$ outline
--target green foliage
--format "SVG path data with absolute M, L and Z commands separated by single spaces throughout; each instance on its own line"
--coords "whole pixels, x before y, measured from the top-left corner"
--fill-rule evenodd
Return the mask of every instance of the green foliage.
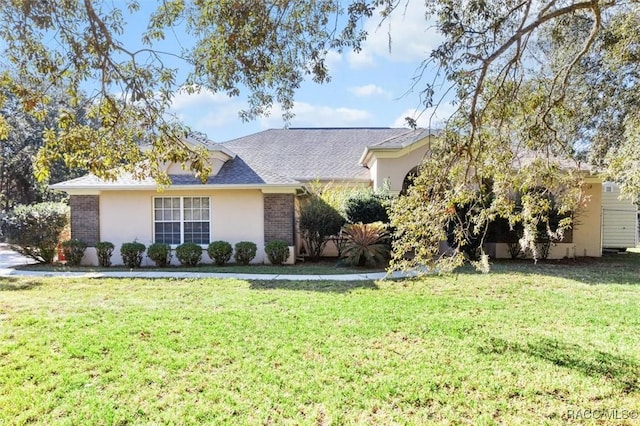
M 246 241 L 242 241 L 235 244 L 234 251 L 234 258 L 236 262 L 242 265 L 247 265 L 255 258 L 257 251 L 257 247 L 255 243 Z
M 282 240 L 272 240 L 265 244 L 265 252 L 270 262 L 274 265 L 281 265 L 288 259 L 290 252 L 288 244 Z
M 37 182 L 34 175 L 33 160 L 39 149 L 43 144 L 43 132 L 46 127 L 54 126 L 56 117 L 59 109 L 64 108 L 72 109 L 69 104 L 68 96 L 57 92 L 53 92 L 50 100 L 45 107 L 46 115 L 43 120 L 39 120 L 24 110 L 19 98 L 0 84 L 0 99 L 4 98 L 4 105 L 0 100 L 0 114 L 6 121 L 6 125 L 11 128 L 6 137 L 0 137 L 0 210 L 9 210 L 14 206 L 20 204 L 32 204 L 47 201 L 60 201 L 63 197 L 62 193 L 48 189 L 47 184 L 77 177 L 84 171 L 80 170 L 70 170 L 60 161 L 52 162 L 49 179 L 45 182 Z
M 139 268 L 141 264 L 146 247 L 145 245 L 139 242 L 133 241 L 135 242 L 123 243 L 121 247 L 120 252 L 124 265 L 130 268 Z
M 490 183 L 495 201 L 477 209 L 468 229 L 457 225 L 453 232 L 461 249 L 469 234 L 482 236 L 487 224 L 499 216 L 523 225 L 524 240 L 532 244 L 537 214 L 533 201 L 516 213 L 509 195 L 542 184 L 550 183 L 562 211 L 582 204 L 579 172 L 562 178 L 559 171 L 587 160 L 621 184 L 623 193 L 632 198 L 640 194 L 640 169 L 635 162 L 640 150 L 638 107 L 638 55 L 640 11 L 633 2 L 554 2 L 526 0 L 520 2 L 454 1 L 425 0 L 424 7 L 425 27 L 434 26 L 442 40 L 432 53 L 427 52 L 417 76 L 435 75 L 440 78 L 411 81 L 425 108 L 436 104 L 443 93 L 455 93 L 456 110 L 422 170 L 422 188 L 409 195 L 391 216 L 400 239 L 394 256 L 397 267 L 424 266 L 424 262 L 461 263 L 463 254 L 442 258 L 437 249 L 451 220 L 450 208 L 475 202 L 473 192 Z M 69 95 L 69 105 L 59 107 L 53 123 L 46 125 L 35 161 L 37 177 L 46 179 L 53 164 L 64 160 L 70 168 L 82 167 L 101 177 L 114 177 L 116 166 L 140 176 L 149 174 L 163 184 L 169 181 L 159 164 L 168 161 L 191 165 L 203 180 L 209 172 L 205 149 L 195 150 L 184 144 L 185 127 L 167 112 L 178 87 L 190 94 L 204 90 L 236 97 L 247 91 L 249 108 L 240 115 L 247 120 L 266 114 L 278 103 L 287 122 L 292 116 L 295 92 L 307 75 L 318 84 L 330 80 L 325 61 L 330 51 L 359 50 L 368 33 L 362 21 L 375 15 L 386 20 L 400 3 L 392 0 L 339 2 L 330 0 L 317 2 L 196 2 L 164 1 L 151 14 L 142 40 L 146 48 L 126 48 L 125 24 L 143 13 L 135 0 L 123 7 L 93 2 L 6 2 L 0 10 L 0 33 L 7 72 L 0 75 L 0 109 L 9 105 L 5 91 L 15 97 L 14 106 L 36 120 L 45 121 L 54 92 Z M 168 30 L 194 42 L 177 53 L 157 50 Z M 305 236 L 314 259 L 321 254 L 325 239 L 314 231 Z M 180 70 L 165 65 L 166 55 L 178 55 L 185 60 Z M 0 140 L 7 139 L 11 125 L 2 113 L 0 117 Z M 561 183 L 574 191 L 557 197 Z M 81 93 L 85 87 L 97 87 L 85 100 Z M 141 143 L 147 143 L 150 149 L 140 150 Z
M 62 242 L 62 248 L 68 265 L 73 266 L 81 265 L 80 264 L 85 252 L 87 245 L 84 241 L 76 239 L 73 239 Z
M 346 9 L 336 1 L 310 2 L 194 2 L 162 1 L 150 15 L 135 0 L 121 3 L 69 2 L 59 3 L 8 1 L 0 10 L 0 37 L 7 69 L 14 69 L 18 75 L 3 75 L 0 84 L 18 97 L 24 111 L 42 121 L 53 89 L 69 94 L 72 107 L 61 108 L 55 124 L 44 131 L 44 144 L 36 159 L 38 177 L 45 179 L 53 162 L 63 159 L 71 166 L 80 166 L 101 177 L 112 177 L 115 164 L 136 174 L 150 173 L 161 182 L 169 183 L 158 163 L 166 160 L 190 165 L 204 179 L 209 172 L 206 150 L 195 150 L 184 144 L 183 137 L 187 129 L 168 112 L 175 92 L 180 89 L 189 93 L 208 91 L 234 97 L 246 92 L 248 108 L 240 114 L 246 120 L 266 115 L 276 102 L 280 105 L 286 122 L 293 116 L 294 94 L 304 80 L 309 77 L 319 84 L 330 80 L 325 61 L 329 52 L 346 48 L 358 49 L 366 34 L 359 20 L 373 13 L 373 6 L 359 3 Z M 141 39 L 144 46 L 127 46 L 134 35 L 124 32 L 127 22 L 147 20 Z M 188 43 L 180 44 L 180 51 L 167 52 L 163 42 L 166 31 Z M 84 117 L 74 116 L 73 105 L 85 107 Z M 0 140 L 9 127 L 0 119 Z M 170 67 L 167 60 L 180 59 L 180 67 Z M 88 100 L 83 102 L 81 94 L 88 87 L 94 87 L 87 94 Z M 150 148 L 143 151 L 139 149 L 140 142 L 147 142 Z
M 14 246 L 17 251 L 26 256 L 43 263 L 52 263 L 54 258 L 61 234 L 68 222 L 68 206 L 61 203 L 46 202 L 32 205 L 20 205 L 11 210 L 4 219 L 3 230 L 4 235 L 8 238 L 8 242 Z
M 385 194 L 381 194 L 370 191 L 362 191 L 348 198 L 345 202 L 344 210 L 348 223 L 371 223 L 376 222 L 389 223 L 389 218 L 387 210 L 391 203 L 390 197 Z
M 147 249 L 147 256 L 159 267 L 164 267 L 170 264 L 171 258 L 172 257 L 170 245 L 163 243 L 152 243 Z
M 343 251 L 343 256 L 348 264 L 359 266 L 383 264 L 388 261 L 389 249 L 389 240 L 390 236 L 386 226 L 382 222 L 346 224 L 343 229 L 343 233 L 346 239 L 345 247 Z
M 321 256 L 324 249 L 327 243 L 327 238 L 333 235 L 337 235 L 346 220 L 331 206 L 317 196 L 311 195 L 307 201 L 300 209 L 299 225 L 302 236 L 308 249 L 311 260 L 317 261 Z
M 195 243 L 188 242 L 180 245 L 176 248 L 176 256 L 182 265 L 191 266 L 195 266 L 201 261 L 202 257 L 202 247 Z
M 228 262 L 231 258 L 233 251 L 233 249 L 230 243 L 226 241 L 219 240 L 213 242 L 209 244 L 207 248 L 207 252 L 210 258 L 214 260 L 217 265 L 221 266 Z
M 99 266 L 103 267 L 107 267 L 111 266 L 111 257 L 115 247 L 113 243 L 106 241 L 101 241 L 96 244 L 96 249 L 98 260 Z

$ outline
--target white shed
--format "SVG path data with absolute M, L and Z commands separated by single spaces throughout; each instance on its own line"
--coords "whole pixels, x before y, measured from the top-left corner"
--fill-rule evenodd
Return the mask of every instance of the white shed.
M 621 199 L 619 186 L 611 182 L 603 182 L 602 207 L 602 249 L 624 249 L 637 246 L 638 242 L 638 207 L 628 199 Z

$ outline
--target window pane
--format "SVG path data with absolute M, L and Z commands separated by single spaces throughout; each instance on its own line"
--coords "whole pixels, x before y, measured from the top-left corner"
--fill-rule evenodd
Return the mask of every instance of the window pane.
M 193 200 L 189 197 L 185 197 L 184 200 L 184 209 L 191 208 L 192 205 L 191 200 Z
M 184 214 L 184 220 L 186 221 L 191 220 L 195 217 L 193 217 L 193 212 L 194 211 L 185 209 Z
M 156 223 L 155 228 L 155 242 L 159 243 L 174 244 L 180 244 L 180 223 Z
M 162 207 L 162 198 L 155 198 L 154 201 L 154 208 L 158 209 Z
M 199 244 L 209 244 L 209 222 L 185 222 L 184 227 L 184 242 L 193 242 Z

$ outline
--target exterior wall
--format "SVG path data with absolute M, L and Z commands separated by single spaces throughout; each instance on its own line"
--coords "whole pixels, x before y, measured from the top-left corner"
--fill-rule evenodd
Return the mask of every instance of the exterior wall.
M 548 259 L 556 259 L 580 257 L 598 257 L 602 256 L 600 226 L 601 220 L 602 184 L 598 182 L 584 184 L 583 189 L 587 198 L 587 202 L 585 208 L 579 212 L 574 225 L 573 234 L 573 241 L 570 243 L 557 243 L 550 248 Z M 507 244 L 503 243 L 489 243 L 485 247 L 489 256 L 497 258 L 510 258 L 509 254 Z
M 264 242 L 267 243 L 273 240 L 284 240 L 291 247 L 294 243 L 294 229 L 295 225 L 294 208 L 294 194 L 264 194 Z
M 94 246 L 100 239 L 100 232 L 99 225 L 100 221 L 99 200 L 99 196 L 95 195 L 72 195 L 70 198 L 71 222 L 71 238 L 81 240 L 85 242 L 90 246 Z
M 589 198 L 583 212 L 579 212 L 577 219 L 577 223 L 574 228 L 573 241 L 577 257 L 585 256 L 598 257 L 602 256 L 601 235 L 601 228 L 602 182 L 595 182 L 591 183 L 586 183 L 584 186 L 585 195 Z
M 263 195 L 260 190 L 222 190 L 212 192 L 212 240 L 224 240 L 229 242 L 232 246 L 241 241 L 250 241 L 256 243 L 258 251 L 253 263 L 263 263 L 265 259 L 264 250 L 264 206 Z
M 211 241 L 220 240 L 228 241 L 232 245 L 240 241 L 250 241 L 256 243 L 258 250 L 254 263 L 263 263 L 264 257 L 263 194 L 258 190 L 204 190 L 202 191 L 104 191 L 100 196 L 100 235 L 102 240 L 112 242 L 115 246 L 112 261 L 114 265 L 123 264 L 119 252 L 121 244 L 136 240 L 148 246 L 153 243 L 153 198 L 159 196 L 211 196 Z M 97 258 L 93 250 L 86 254 L 83 262 L 90 264 L 97 264 Z M 212 262 L 204 251 L 202 262 L 207 263 Z M 151 265 L 154 263 L 145 257 L 142 265 Z M 175 255 L 171 263 L 178 264 Z
M 397 158 L 390 158 L 386 157 L 381 153 L 377 155 L 374 164 L 369 167 L 372 174 L 372 178 L 374 183 L 374 189 L 382 188 L 384 184 L 388 181 L 390 185 L 390 189 L 392 193 L 398 193 L 401 191 L 404 179 L 410 171 L 421 163 L 424 156 L 428 149 L 428 145 L 424 145 L 405 154 Z
M 602 244 L 603 248 L 625 249 L 625 248 L 634 247 L 638 244 L 638 211 L 637 206 L 627 199 L 620 199 L 620 187 L 610 182 L 603 183 L 602 202 Z

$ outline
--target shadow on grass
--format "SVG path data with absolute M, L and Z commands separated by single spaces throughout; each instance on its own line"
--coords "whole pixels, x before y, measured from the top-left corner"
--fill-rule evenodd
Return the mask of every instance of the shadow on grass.
M 578 371 L 588 376 L 599 376 L 611 381 L 625 392 L 630 393 L 640 391 L 640 364 L 633 359 L 618 356 L 603 351 L 586 349 L 576 344 L 570 344 L 555 339 L 541 338 L 536 341 L 526 343 L 526 345 L 516 342 L 511 342 L 497 338 L 490 338 L 487 343 L 479 348 L 480 353 L 492 353 L 501 354 L 507 352 L 518 352 L 550 362 L 555 365 Z
M 547 260 L 541 260 L 536 263 L 530 259 L 491 259 L 491 274 L 510 274 L 543 275 L 569 279 L 591 285 L 604 284 L 615 284 L 640 285 L 640 253 L 627 253 L 608 255 L 599 258 L 591 257 L 571 259 Z M 481 274 L 470 265 L 456 270 L 455 274 Z
M 348 293 L 355 290 L 361 289 L 378 290 L 379 288 L 375 282 L 370 280 L 354 281 L 337 281 L 332 280 L 324 281 L 315 281 L 297 280 L 293 281 L 287 280 L 249 280 L 251 289 L 256 290 L 270 290 L 274 289 L 300 291 L 324 292 L 337 293 Z
M 0 291 L 11 291 L 28 290 L 40 286 L 41 284 L 40 282 L 33 280 L 27 280 L 19 278 L 11 277 L 2 277 L 0 280 Z

